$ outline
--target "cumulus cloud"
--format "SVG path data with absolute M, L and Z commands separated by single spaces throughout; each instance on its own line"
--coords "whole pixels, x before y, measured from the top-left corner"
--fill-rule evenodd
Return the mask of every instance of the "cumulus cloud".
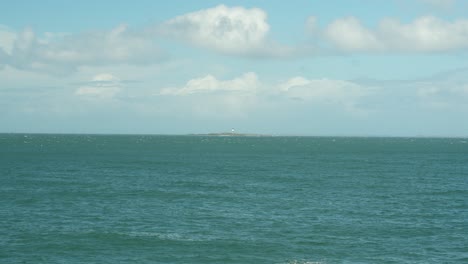
M 433 16 L 424 16 L 414 20 L 411 23 L 405 24 L 396 19 L 389 18 L 381 20 L 377 28 L 372 30 L 363 26 L 357 18 L 352 17 L 337 19 L 327 26 L 323 31 L 323 37 L 333 46 L 343 51 L 356 52 L 362 51 L 381 52 L 443 52 L 457 50 L 464 50 L 468 49 L 468 20 L 464 19 L 456 20 L 452 22 L 445 21 Z
M 145 65 L 160 62 L 164 54 L 155 41 L 165 38 L 179 41 L 220 53 L 234 56 L 284 58 L 327 55 L 332 51 L 351 52 L 443 52 L 468 50 L 468 19 L 448 21 L 432 16 L 424 16 L 407 23 L 391 18 L 382 19 L 375 27 L 369 27 L 357 18 L 353 17 L 340 18 L 321 28 L 317 22 L 317 17 L 311 16 L 305 20 L 305 29 L 313 41 L 302 45 L 281 45 L 270 38 L 270 27 L 267 14 L 264 10 L 257 8 L 219 6 L 185 14 L 175 17 L 155 26 L 137 30 L 131 30 L 125 25 L 120 25 L 110 30 L 82 32 L 77 34 L 55 33 L 48 32 L 37 34 L 31 27 L 18 32 L 0 25 L 0 67 L 8 65 L 17 69 L 60 74 L 73 72 L 84 66 L 133 65 Z M 453 1 L 433 0 L 431 2 L 450 4 Z M 207 76 L 205 82 L 214 82 L 214 76 Z
M 168 21 L 164 25 L 167 33 L 175 37 L 184 39 L 198 45 L 229 53 L 244 53 L 254 49 L 260 48 L 263 44 L 270 28 L 266 20 L 268 15 L 262 10 L 257 8 L 249 9 L 241 7 L 228 7 L 220 4 L 219 6 L 186 14 L 181 16 L 176 17 Z
M 181 87 L 171 88 L 164 88 L 157 95 L 170 96 L 173 98 L 187 98 L 188 101 L 183 105 L 202 115 L 217 115 L 229 113 L 245 113 L 252 109 L 259 109 L 263 107 L 272 108 L 286 104 L 296 104 L 297 101 L 302 101 L 301 105 L 338 107 L 352 114 L 365 114 L 365 110 L 359 107 L 360 99 L 373 93 L 375 89 L 349 81 L 325 79 L 309 79 L 299 76 L 291 78 L 283 82 L 265 83 L 261 82 L 255 73 L 250 72 L 229 80 L 220 80 L 210 74 L 206 76 L 189 80 L 186 84 Z
M 220 5 L 215 7 L 186 14 L 176 17 L 165 22 L 160 28 L 161 32 L 166 35 L 205 48 L 214 50 L 226 54 L 262 56 L 287 56 L 293 51 L 289 48 L 275 43 L 268 39 L 268 35 L 270 27 L 267 21 L 267 14 L 264 10 L 257 8 L 248 9 L 243 7 L 228 7 L 224 5 Z
M 213 118 L 228 117 L 243 117 L 252 109 L 258 107 L 258 95 L 262 85 L 256 74 L 252 72 L 248 72 L 238 77 L 228 80 L 220 80 L 210 74 L 206 76 L 189 80 L 183 87 L 167 88 L 162 89 L 157 95 L 164 96 L 165 100 L 175 100 L 180 102 L 178 109 L 173 111 L 180 111 L 182 109 L 198 117 L 209 117 Z
M 92 31 L 77 33 L 64 33 L 36 32 L 31 28 L 26 28 L 21 31 L 14 31 L 4 26 L 0 26 L 0 65 L 9 65 L 18 69 L 59 74 L 70 73 L 82 66 L 97 66 L 123 64 L 132 65 L 144 65 L 158 62 L 164 57 L 164 53 L 155 42 L 166 37 L 225 54 L 253 57 L 290 57 L 300 54 L 299 49 L 279 44 L 269 38 L 270 26 L 267 21 L 267 15 L 265 11 L 258 8 L 230 7 L 220 5 L 216 7 L 185 14 L 154 26 L 136 30 L 131 30 L 125 25 L 120 25 L 110 30 Z
M 16 34 L 7 27 L 2 25 L 0 25 L 0 69 L 2 69 L 7 63 L 7 61 L 12 51 L 14 42 L 15 42 Z
M 224 80 L 219 80 L 212 75 L 208 75 L 200 78 L 196 78 L 189 81 L 182 87 L 176 88 L 165 88 L 161 90 L 161 95 L 187 95 L 199 93 L 229 92 L 253 93 L 257 91 L 260 87 L 260 83 L 255 73 L 251 72 L 242 75 L 242 76 L 230 80 L 222 81 Z
M 71 71 L 81 66 L 86 65 L 135 64 L 149 64 L 155 62 L 162 58 L 162 53 L 155 43 L 153 39 L 140 32 L 130 31 L 126 25 L 120 25 L 109 31 L 94 32 L 90 32 L 73 35 L 69 34 L 59 34 L 47 33 L 42 36 L 38 36 L 31 28 L 27 28 L 20 32 L 12 33 L 15 36 L 10 36 L 10 41 L 5 44 L 5 40 L 1 41 L 0 44 L 6 52 L 5 62 L 14 67 L 21 69 L 56 72 Z M 5 38 L 0 34 L 1 40 Z
M 15 32 L 14 32 L 7 27 L 2 25 L 0 25 L 0 50 L 2 50 L 7 54 L 11 54 L 15 40 L 16 36 Z
M 350 102 L 354 102 L 358 99 L 371 93 L 373 89 L 354 82 L 342 80 L 322 79 L 309 79 L 299 76 L 291 78 L 284 82 L 273 84 L 266 84 L 261 82 L 255 73 L 249 72 L 230 80 L 219 80 L 210 74 L 206 76 L 189 80 L 183 87 L 167 88 L 160 89 L 160 95 L 186 96 L 200 94 L 213 94 L 217 93 L 232 94 L 247 94 L 254 95 L 281 94 L 288 98 L 310 101 L 345 104 Z
M 302 100 L 317 103 L 340 105 L 347 110 L 354 112 L 360 111 L 357 106 L 358 101 L 363 97 L 370 95 L 375 89 L 373 88 L 364 86 L 350 81 L 325 79 L 309 79 L 299 76 L 298 77 L 294 77 L 278 85 L 281 92 L 291 99 Z
M 355 51 L 376 50 L 381 49 L 381 45 L 380 41 L 376 35 L 372 32 L 364 27 L 362 25 L 358 19 L 354 17 L 348 17 L 344 18 L 338 19 L 329 24 L 324 31 L 324 37 L 333 44 L 340 49 L 348 51 Z
M 108 73 L 103 73 L 95 76 L 88 82 L 81 86 L 75 91 L 75 95 L 88 99 L 111 99 L 115 97 L 122 89 L 122 83 L 120 79 L 113 75 Z

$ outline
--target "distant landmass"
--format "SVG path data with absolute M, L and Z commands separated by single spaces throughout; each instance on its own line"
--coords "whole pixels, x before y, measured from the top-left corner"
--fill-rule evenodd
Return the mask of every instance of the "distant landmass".
M 196 136 L 210 136 L 227 137 L 271 137 L 272 135 L 261 134 L 247 133 L 226 132 L 220 132 L 222 133 L 216 133 L 198 134 L 191 134 L 189 135 Z

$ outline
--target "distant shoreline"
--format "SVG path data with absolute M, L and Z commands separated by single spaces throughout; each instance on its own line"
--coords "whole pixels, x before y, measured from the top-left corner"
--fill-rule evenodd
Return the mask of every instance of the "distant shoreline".
M 258 137 L 301 137 L 324 138 L 395 138 L 418 139 L 429 139 L 427 138 L 442 139 L 446 138 L 453 139 L 467 139 L 468 135 L 464 136 L 453 136 L 431 135 L 415 135 L 417 136 L 393 135 L 315 135 L 293 134 L 260 134 L 238 133 L 202 133 L 198 134 L 196 133 L 176 134 L 178 133 L 170 134 L 148 133 L 99 133 L 81 132 L 77 133 L 67 132 L 0 132 L 0 135 L 76 135 L 99 136 L 218 136 L 223 137 L 221 136 Z
M 227 132 L 223 132 L 225 133 L 216 133 L 198 134 L 187 134 L 190 136 L 207 136 L 224 137 L 271 137 L 274 135 L 259 134 L 241 133 Z

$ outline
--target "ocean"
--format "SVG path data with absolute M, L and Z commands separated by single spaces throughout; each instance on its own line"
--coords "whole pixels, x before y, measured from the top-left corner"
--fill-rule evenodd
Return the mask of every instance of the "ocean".
M 267 263 L 271 264 L 350 263 L 468 263 L 468 139 L 464 138 L 250 137 L 117 135 L 0 134 L 0 263 Z

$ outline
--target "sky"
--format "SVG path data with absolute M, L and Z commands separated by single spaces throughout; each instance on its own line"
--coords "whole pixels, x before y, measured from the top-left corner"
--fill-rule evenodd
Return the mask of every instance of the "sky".
M 176 0 L 165 3 L 151 0 L 127 1 L 77 1 L 73 0 L 13 1 L 0 0 L 0 133 L 93 133 L 126 134 L 179 134 L 225 132 L 234 128 L 237 132 L 279 135 L 344 136 L 439 136 L 468 137 L 468 11 L 468 0 L 368 0 L 326 1 L 312 0 L 274 1 L 261 0 L 243 1 L 186 1 Z

